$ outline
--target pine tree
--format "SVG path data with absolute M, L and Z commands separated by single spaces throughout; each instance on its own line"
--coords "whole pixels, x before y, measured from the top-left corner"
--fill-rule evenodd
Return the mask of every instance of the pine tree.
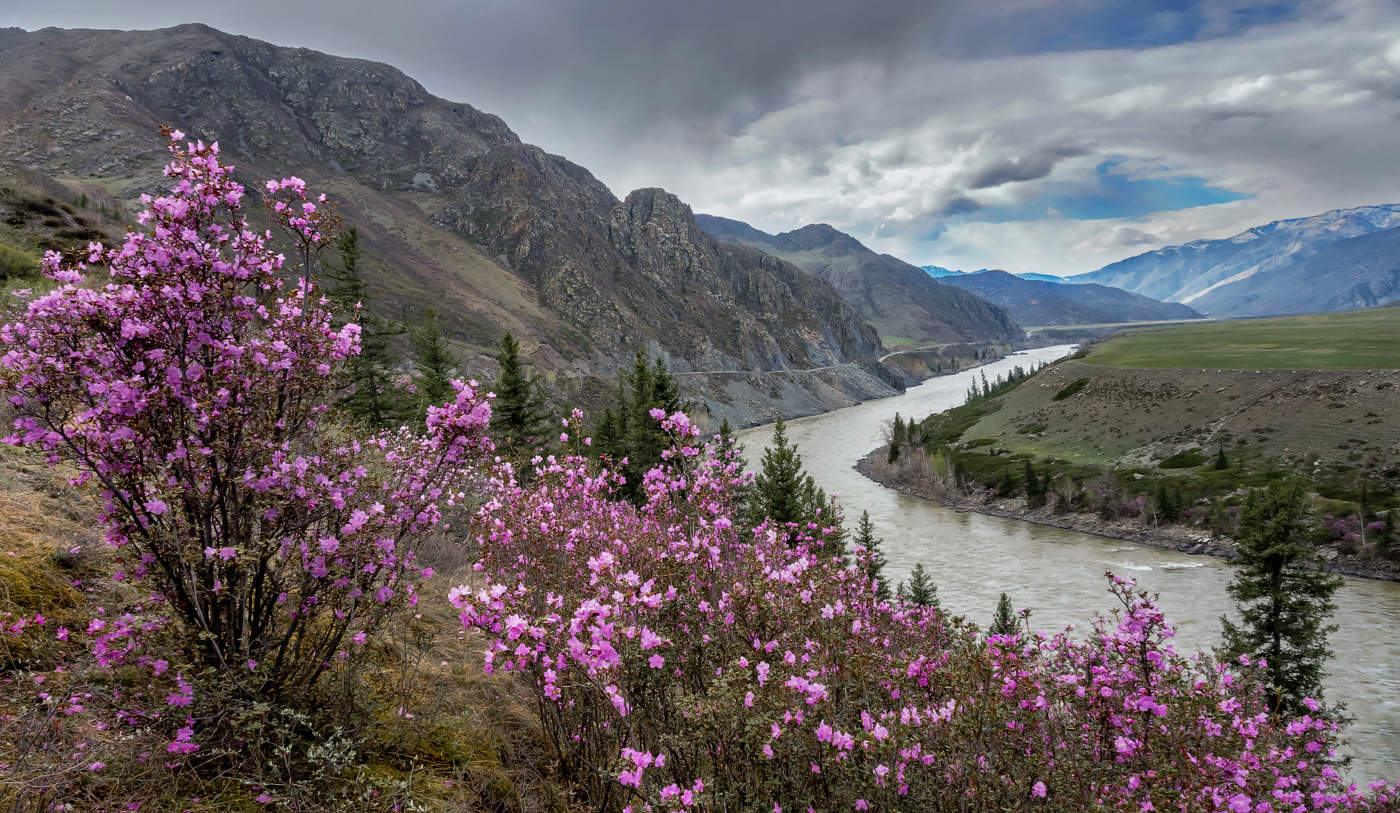
M 1232 657 L 1247 655 L 1254 659 L 1266 659 L 1268 686 L 1277 709 L 1287 714 L 1304 712 L 1303 698 L 1320 699 L 1325 662 L 1331 654 L 1326 635 L 1337 628 L 1326 621 L 1335 607 L 1331 599 L 1343 580 L 1324 571 L 1315 547 L 1305 531 L 1304 492 L 1298 484 L 1282 484 L 1248 495 L 1236 536 L 1235 576 L 1226 590 L 1234 600 L 1242 623 L 1238 625 L 1222 616 L 1225 652 Z
M 883 574 L 883 570 L 887 563 L 881 549 L 883 540 L 875 536 L 874 527 L 867 511 L 863 511 L 853 539 L 854 545 L 864 548 L 869 552 L 864 565 L 866 579 L 875 583 L 877 597 L 882 600 L 887 600 L 892 596 L 888 580 Z
M 912 570 L 907 586 L 903 581 L 899 584 L 897 593 L 899 597 L 911 603 L 922 606 L 940 607 L 939 601 L 937 597 L 937 588 L 921 563 L 917 563 Z
M 1159 482 L 1153 498 L 1158 520 L 1165 523 L 1175 522 L 1180 516 L 1181 509 L 1179 491 L 1175 495 L 1167 489 L 1165 483 Z
M 516 450 L 530 450 L 545 440 L 546 414 L 537 379 L 526 374 L 520 361 L 518 341 L 508 331 L 502 338 L 496 358 L 499 370 L 494 387 L 496 397 L 492 404 L 491 428 L 496 441 Z
M 327 296 L 338 305 L 338 324 L 355 321 L 360 325 L 360 353 L 348 359 L 345 367 L 348 391 L 340 404 L 351 417 L 372 429 L 379 429 L 398 424 L 409 417 L 403 393 L 392 385 L 392 370 L 396 363 L 390 348 L 389 337 L 401 332 L 372 312 L 367 301 L 367 289 L 361 273 L 362 256 L 357 229 L 351 226 L 336 240 L 340 263 L 326 263 Z
M 414 333 L 412 337 L 417 356 L 414 364 L 419 375 L 417 383 L 421 403 L 423 407 L 441 405 L 454 396 L 450 381 L 457 364 L 448 346 L 435 311 L 429 308 L 425 314 L 425 321 Z
M 989 629 L 989 635 L 1015 635 L 1019 633 L 1019 625 L 1010 600 L 1006 592 L 1001 592 L 993 620 Z
M 1045 505 L 1045 486 L 1034 470 L 1029 460 L 1023 460 L 1026 503 L 1028 508 L 1037 508 Z
M 1225 452 L 1224 452 L 1223 444 L 1218 446 L 1217 452 L 1212 465 L 1213 470 L 1225 470 L 1229 468 L 1230 464 Z
M 760 470 L 754 481 L 749 510 L 750 524 L 757 526 L 767 517 L 780 527 L 788 523 L 795 523 L 800 527 L 807 522 L 807 502 L 816 488 L 811 477 L 804 475 L 800 456 L 796 448 L 788 442 L 784 421 L 780 417 L 775 426 L 772 442 L 764 451 Z
M 825 530 L 824 534 L 819 535 L 825 553 L 834 556 L 840 556 L 844 559 L 849 557 L 848 542 L 848 534 L 844 526 L 843 512 L 835 496 L 827 496 L 823 490 L 815 487 L 815 481 L 809 476 L 806 480 L 815 490 L 815 494 L 805 506 L 805 511 L 810 521 L 816 523 L 819 530 Z
M 904 441 L 905 429 L 904 424 L 900 415 L 896 412 L 891 428 L 891 438 L 887 455 L 887 463 L 894 464 L 899 458 L 901 449 L 901 445 Z

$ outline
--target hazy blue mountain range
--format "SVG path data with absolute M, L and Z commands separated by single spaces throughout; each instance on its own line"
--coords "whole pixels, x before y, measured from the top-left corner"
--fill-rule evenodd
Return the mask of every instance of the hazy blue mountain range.
M 831 284 L 852 307 L 888 340 L 898 337 L 919 343 L 1017 340 L 1024 336 L 1010 312 L 965 291 L 935 281 L 921 269 L 889 255 L 878 254 L 851 237 L 826 224 L 809 225 L 783 234 L 768 234 L 740 221 L 701 214 L 696 216 L 699 226 L 717 239 L 727 243 L 750 246 L 793 263 Z
M 138 195 L 162 188 L 161 168 L 167 158 L 156 125 L 178 126 L 193 138 L 218 139 L 238 178 L 255 190 L 260 179 L 297 174 L 334 198 L 345 221 L 360 228 L 373 304 L 391 318 L 413 321 L 433 306 L 471 368 L 490 373 L 487 354 L 506 328 L 517 334 L 530 362 L 549 374 L 556 390 L 585 404 L 610 390 L 611 374 L 637 349 L 663 354 L 677 371 L 730 371 L 723 376 L 686 375 L 687 396 L 733 420 L 809 413 L 892 392 L 898 377 L 879 366 L 880 336 L 826 281 L 756 249 L 719 242 L 697 226 L 688 205 L 660 189 L 638 190 L 619 200 L 584 168 L 521 141 L 500 118 L 461 103 L 440 99 L 390 65 L 280 47 L 195 24 L 153 31 L 0 30 L 0 176 L 62 181 L 69 195 L 114 198 L 133 212 Z M 973 332 L 979 315 L 992 315 L 988 336 L 1020 333 L 1003 312 L 984 304 L 967 318 Z M 735 370 L 783 372 L 760 380 L 734 377 Z
M 963 288 L 1008 309 L 1022 326 L 1053 326 L 1199 318 L 1200 314 L 1186 305 L 1162 302 L 1116 288 L 1096 284 L 1068 285 L 1056 278 L 1054 283 L 998 270 L 951 276 L 942 279 L 944 284 Z
M 933 265 L 920 266 L 930 277 L 941 278 L 953 276 L 963 276 L 983 273 L 994 269 L 981 269 L 974 271 L 955 270 Z M 1064 278 L 1052 275 L 1030 272 L 1012 274 L 1022 279 L 1056 283 L 1065 282 Z
M 1093 283 L 1109 285 L 1166 301 L 1184 303 L 1209 316 L 1251 316 L 1345 310 L 1400 302 L 1400 203 L 1331 211 L 1312 217 L 1272 222 L 1227 239 L 1195 241 L 1142 254 L 1066 280 L 1074 284 Z

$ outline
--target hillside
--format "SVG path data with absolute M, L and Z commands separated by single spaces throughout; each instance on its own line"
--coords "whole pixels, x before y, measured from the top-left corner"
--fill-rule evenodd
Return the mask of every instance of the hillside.
M 1015 341 L 1024 335 L 1009 312 L 976 296 L 939 283 L 919 268 L 889 255 L 877 254 L 852 237 L 822 223 L 773 236 L 736 220 L 700 214 L 697 218 L 699 226 L 721 241 L 754 247 L 792 263 L 830 283 L 857 312 L 879 330 L 887 345 L 905 343 Z
M 637 190 L 620 201 L 585 169 L 520 140 L 498 117 L 435 96 L 389 65 L 275 46 L 196 24 L 154 31 L 6 30 L 0 32 L 0 176 L 27 170 L 63 183 L 69 196 L 104 196 L 127 202 L 157 187 L 163 158 L 156 125 L 178 125 L 192 137 L 219 139 L 245 184 L 296 174 L 334 198 L 345 221 L 359 227 L 367 253 L 366 272 L 375 304 L 388 317 L 413 322 L 433 306 L 476 374 L 491 374 L 486 354 L 505 329 L 517 333 L 529 361 L 543 369 L 561 396 L 589 403 L 609 387 L 611 374 L 636 349 L 662 354 L 675 371 L 734 370 L 784 374 L 780 388 L 724 376 L 686 375 L 686 395 L 714 416 L 745 424 L 774 413 L 805 414 L 892 392 L 894 376 L 878 366 L 879 336 L 827 283 L 753 249 L 722 245 L 698 228 L 688 206 L 662 190 Z
M 1109 285 L 1165 301 L 1184 303 L 1207 315 L 1232 317 L 1291 314 L 1358 309 L 1400 301 L 1400 203 L 1332 211 L 1312 217 L 1280 221 L 1253 228 L 1228 239 L 1195 241 L 1142 254 L 1109 265 L 1090 273 L 1068 278 L 1069 282 Z
M 1079 325 L 1197 318 L 1201 315 L 1189 306 L 1162 302 L 1116 288 L 1094 284 L 1071 285 L 1029 278 L 999 270 L 990 270 L 970 274 L 949 276 L 943 279 L 943 284 L 962 288 L 1009 310 L 1018 323 L 1025 326 Z

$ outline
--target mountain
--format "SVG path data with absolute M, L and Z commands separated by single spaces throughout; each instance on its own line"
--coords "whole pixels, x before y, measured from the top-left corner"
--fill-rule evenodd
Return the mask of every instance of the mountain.
M 1012 341 L 1025 336 L 1009 312 L 978 297 L 937 282 L 919 268 L 889 255 L 877 254 L 852 237 L 825 224 L 811 225 L 774 236 L 735 220 L 703 214 L 696 217 L 699 225 L 717 239 L 728 243 L 751 246 L 795 264 L 832 285 L 867 321 L 876 326 L 887 340 L 899 338 L 919 343 L 945 342 Z
M 1163 300 L 1184 303 L 1210 316 L 1252 316 L 1347 310 L 1400 301 L 1400 203 L 1331 211 L 1313 217 L 1279 221 L 1256 227 L 1228 239 L 1196 241 L 1149 252 L 1105 266 L 1097 271 L 1068 278 L 1067 282 L 1106 284 Z
M 929 265 L 919 267 L 929 276 L 936 279 L 951 276 L 956 276 L 965 274 L 966 272 L 958 270 L 949 269 L 938 266 Z
M 966 271 L 949 269 L 932 265 L 919 266 L 924 271 L 931 277 L 938 279 L 953 276 L 963 276 L 982 273 L 995 269 L 980 269 L 976 271 Z M 1063 278 L 1051 275 L 1031 272 L 1013 274 L 1022 279 L 1055 283 L 1065 282 Z
M 945 278 L 944 284 L 963 288 L 1009 310 L 1018 323 L 1028 326 L 1072 325 L 1197 318 L 1202 316 L 1188 305 L 1161 302 L 1116 288 L 1094 284 L 1070 285 L 1058 281 L 1050 282 L 1031 279 L 999 270 L 991 270 Z
M 366 273 L 375 305 L 389 317 L 413 322 L 432 306 L 473 369 L 490 373 L 489 351 L 506 328 L 516 333 L 530 362 L 545 371 L 555 391 L 570 399 L 599 402 L 615 370 L 637 350 L 662 354 L 681 377 L 685 395 L 739 424 L 779 414 L 805 414 L 895 392 L 895 376 L 877 365 L 880 337 L 826 282 L 752 248 L 722 244 L 698 227 L 689 206 L 660 189 L 637 190 L 620 201 L 584 168 L 521 141 L 501 119 L 464 104 L 437 98 L 392 66 L 272 45 L 197 24 L 153 31 L 0 29 L 0 174 L 37 173 L 63 182 L 70 193 L 112 196 L 134 212 L 138 195 L 161 188 L 164 156 L 156 125 L 180 126 L 192 138 L 221 139 L 225 156 L 251 190 L 262 178 L 299 175 L 334 199 L 345 222 L 358 226 L 367 255 Z
M 1064 282 L 1064 278 L 1052 275 L 1028 272 L 1014 274 L 1014 276 L 1027 280 L 1060 284 Z

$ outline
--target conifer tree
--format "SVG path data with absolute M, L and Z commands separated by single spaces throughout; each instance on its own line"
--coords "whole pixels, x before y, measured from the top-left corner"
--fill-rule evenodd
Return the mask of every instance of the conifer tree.
M 341 234 L 336 243 L 340 262 L 327 264 L 327 296 L 338 305 L 337 323 L 356 322 L 361 326 L 359 354 L 349 358 L 345 366 L 348 392 L 340 404 L 351 417 L 372 429 L 378 429 L 397 424 L 408 417 L 404 396 L 392 383 L 392 370 L 396 362 L 390 350 L 389 337 L 400 332 L 372 311 L 367 300 L 367 289 L 361 273 L 362 256 L 357 228 L 351 227 Z
M 1180 516 L 1181 509 L 1178 491 L 1175 495 L 1167 489 L 1165 483 L 1159 482 L 1154 495 L 1154 502 L 1158 519 L 1162 522 L 1175 522 Z
M 989 629 L 989 635 L 1016 635 L 1019 631 L 1019 626 L 1010 600 L 1006 592 L 1001 592 L 993 620 Z
M 1045 486 L 1034 470 L 1029 460 L 1024 460 L 1023 465 L 1024 469 L 1023 473 L 1025 484 L 1026 507 L 1033 508 L 1042 507 L 1045 503 Z
M 1305 529 L 1304 492 L 1298 484 L 1277 484 L 1263 491 L 1252 492 L 1246 500 L 1236 537 L 1235 577 L 1226 590 L 1235 602 L 1241 621 L 1239 625 L 1222 616 L 1225 650 L 1233 659 L 1242 655 L 1267 660 L 1267 679 L 1275 708 L 1284 713 L 1304 713 L 1304 697 L 1320 700 L 1325 661 L 1331 655 L 1326 636 L 1337 627 L 1326 623 L 1335 606 L 1331 599 L 1343 580 L 1326 572 Z
M 775 426 L 773 440 L 763 453 L 761 468 L 755 479 L 749 505 L 750 523 L 758 526 L 766 517 L 781 527 L 789 522 L 803 526 L 808 520 L 807 508 L 816 490 L 812 478 L 803 473 L 801 459 L 795 447 L 787 439 L 785 423 L 780 417 Z
M 496 441 L 516 450 L 529 450 L 545 440 L 546 414 L 537 379 L 527 374 L 520 363 L 518 342 L 509 331 L 502 338 L 496 357 L 499 369 L 494 388 L 496 397 L 492 404 L 491 428 Z
M 896 462 L 899 458 L 901 450 L 901 445 L 904 441 L 905 430 L 903 421 L 899 413 L 896 413 L 891 429 L 891 437 L 887 457 L 887 462 L 892 464 Z
M 435 311 L 429 308 L 425 314 L 425 321 L 414 333 L 412 337 L 416 353 L 415 367 L 419 375 L 417 382 L 421 403 L 424 408 L 445 403 L 452 395 L 451 378 L 456 366 L 456 362 L 448 346 Z
M 1218 446 L 1217 453 L 1212 465 L 1213 470 L 1224 470 L 1228 469 L 1230 464 L 1225 452 L 1224 452 L 1223 444 Z
M 937 588 L 921 563 L 917 563 L 911 573 L 908 583 L 900 582 L 897 593 L 900 598 L 917 605 L 939 607 L 939 601 L 937 597 Z
M 853 539 L 855 545 L 865 548 L 869 553 L 864 565 L 866 578 L 876 584 L 877 597 L 886 601 L 892 596 L 888 580 L 883 574 L 883 570 L 887 563 L 881 549 L 883 540 L 875 536 L 874 527 L 867 511 L 863 511 Z

